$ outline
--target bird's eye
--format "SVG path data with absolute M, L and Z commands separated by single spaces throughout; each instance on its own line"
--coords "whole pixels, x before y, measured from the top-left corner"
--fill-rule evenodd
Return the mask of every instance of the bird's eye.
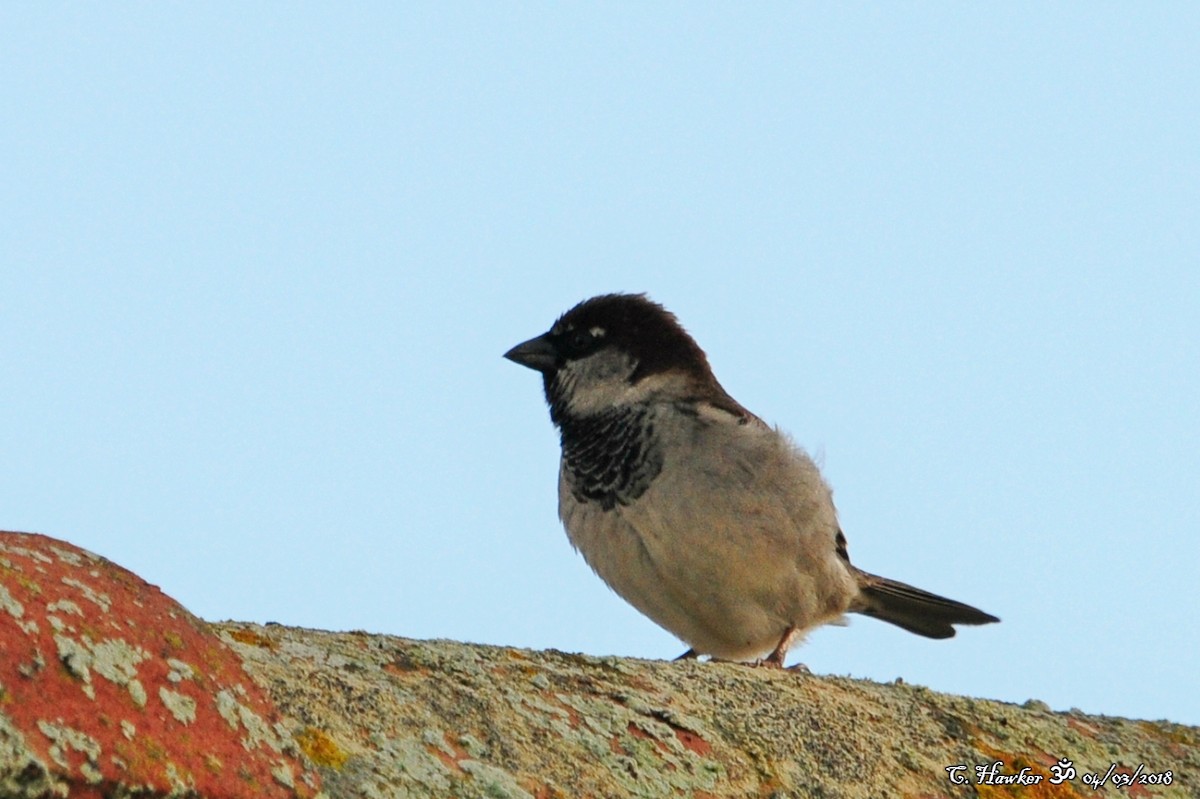
M 591 352 L 595 347 L 598 337 L 593 330 L 585 329 L 573 329 L 565 331 L 561 334 L 560 345 L 565 353 L 572 357 L 581 357 Z
M 585 356 L 598 349 L 606 334 L 605 329 L 597 326 L 587 327 L 579 327 L 572 326 L 550 331 L 551 335 L 561 352 L 571 358 L 577 358 Z

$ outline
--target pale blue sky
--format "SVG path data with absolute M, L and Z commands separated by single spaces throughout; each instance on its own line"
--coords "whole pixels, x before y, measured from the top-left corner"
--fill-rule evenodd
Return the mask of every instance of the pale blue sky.
M 733 395 L 817 454 L 834 488 L 854 558 L 862 567 L 976 604 L 1005 620 L 937 643 L 864 618 L 816 633 L 792 656 L 817 671 L 925 684 L 939 690 L 1200 725 L 1197 682 L 1200 473 L 1200 12 L 1195 4 L 754 5 L 149 4 L 0 5 L 0 365 L 0 526 L 64 537 L 136 571 L 200 615 L 661 659 L 685 648 L 612 595 L 571 550 L 554 514 L 557 444 L 535 375 L 500 358 L 579 299 L 604 291 L 646 291 L 680 315 Z

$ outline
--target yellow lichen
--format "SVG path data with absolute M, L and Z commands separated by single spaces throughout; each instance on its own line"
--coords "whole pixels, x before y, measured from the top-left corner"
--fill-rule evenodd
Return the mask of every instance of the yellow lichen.
M 275 649 L 275 643 L 270 639 L 263 635 L 252 630 L 242 629 L 230 631 L 229 635 L 235 640 L 241 643 L 262 648 L 273 650 Z
M 308 758 L 318 766 L 340 769 L 348 759 L 348 755 L 322 730 L 312 727 L 307 727 L 296 736 L 296 742 Z
M 1193 730 L 1180 725 L 1171 725 L 1164 722 L 1163 724 L 1147 721 L 1142 721 L 1137 724 L 1143 731 L 1155 737 L 1164 739 L 1174 743 L 1189 746 L 1197 746 L 1199 742 Z

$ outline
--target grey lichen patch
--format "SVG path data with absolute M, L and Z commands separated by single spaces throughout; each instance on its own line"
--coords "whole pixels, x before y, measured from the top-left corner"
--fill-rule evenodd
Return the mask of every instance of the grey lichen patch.
M 137 707 L 144 708 L 146 705 L 148 697 L 145 689 L 140 680 L 135 678 L 130 680 L 126 686 L 132 700 Z
M 279 761 L 271 770 L 272 777 L 281 785 L 290 789 L 295 789 L 295 780 L 291 766 L 285 761 Z
M 13 597 L 4 585 L 0 584 L 0 610 L 4 611 L 13 618 L 19 620 L 24 616 L 24 606 L 20 601 Z
M 40 650 L 34 650 L 32 658 L 27 662 L 23 662 L 18 665 L 18 672 L 24 677 L 32 679 L 44 669 L 46 665 L 45 660 Z
M 91 672 L 92 656 L 91 651 L 84 645 L 67 636 L 56 634 L 54 638 L 58 659 L 72 676 L 79 680 L 82 684 L 82 690 L 89 699 L 95 699 L 95 692 L 92 682 Z
M 242 705 L 229 689 L 221 689 L 213 699 L 216 704 L 217 712 L 226 722 L 230 729 L 234 729 L 238 728 L 238 724 L 241 720 L 238 714 L 238 710 Z
M 484 743 L 474 736 L 469 734 L 465 734 L 458 737 L 458 743 L 469 756 L 476 758 L 486 757 L 488 753 L 488 748 Z
M 120 726 L 122 733 L 127 740 L 133 740 L 136 734 L 136 728 L 135 724 L 127 720 L 120 720 Z
M 191 697 L 161 686 L 158 693 L 160 701 L 176 720 L 186 725 L 192 723 L 196 717 L 196 700 Z
M 128 691 L 133 702 L 139 707 L 145 707 L 147 693 L 138 678 L 138 666 L 151 656 L 145 650 L 122 639 L 106 639 L 95 643 L 85 635 L 80 642 L 61 631 L 54 638 L 58 659 L 72 676 L 81 681 L 84 694 L 94 701 L 96 697 L 93 673 Z
M 0 712 L 0 797 L 67 797 L 69 789 L 61 774 L 51 770 L 41 757 L 30 749 L 22 732 L 11 724 L 6 714 Z
M 575 696 L 559 693 L 554 696 L 562 705 L 574 711 L 571 715 L 572 720 L 578 720 L 573 726 L 577 728 L 583 727 L 582 732 L 589 732 L 597 734 L 606 739 L 617 732 L 620 728 L 619 722 L 610 714 L 611 706 L 607 700 L 597 698 L 593 696 Z
M 106 594 L 96 590 L 92 587 L 81 581 L 73 578 L 64 576 L 60 579 L 63 584 L 77 589 L 86 599 L 94 604 L 98 607 L 105 613 L 110 612 L 112 603 L 110 597 Z
M 88 784 L 97 785 L 103 781 L 103 775 L 99 769 L 90 762 L 85 762 L 80 765 L 80 773 Z
M 72 600 L 63 598 L 50 603 L 46 606 L 47 612 L 59 612 L 81 616 L 83 612 L 79 605 Z
M 190 776 L 186 777 L 181 774 L 176 764 L 172 762 L 168 762 L 165 766 L 165 772 L 173 790 L 172 796 L 176 795 L 189 796 L 195 795 L 195 786 L 193 781 Z
M 675 707 L 660 703 L 652 703 L 647 701 L 640 695 L 634 694 L 620 697 L 620 701 L 631 710 L 643 716 L 662 721 L 674 729 L 683 730 L 705 737 L 713 735 L 706 727 L 706 723 L 698 717 L 689 715 Z
M 554 733 L 559 736 L 570 734 L 572 729 L 572 715 L 560 705 L 551 703 L 538 696 L 527 696 L 520 700 L 537 715 L 542 715 L 547 718 Z
M 234 731 L 240 728 L 244 731 L 243 746 L 249 751 L 264 745 L 276 753 L 283 753 L 285 744 L 275 729 L 237 698 L 236 691 L 242 691 L 241 686 L 236 686 L 232 689 L 221 689 L 214 698 L 215 706 L 218 713 Z
M 71 768 L 67 753 L 72 751 L 82 753 L 93 768 L 98 769 L 102 748 L 97 740 L 83 732 L 60 723 L 41 720 L 37 722 L 38 729 L 49 739 L 50 745 L 48 751 L 51 758 L 59 767 L 65 770 Z
M 483 794 L 490 799 L 534 799 L 534 797 L 520 786 L 512 775 L 506 771 L 490 764 L 468 759 L 460 762 L 462 769 L 474 778 Z
M 47 547 L 53 551 L 60 561 L 67 563 L 73 566 L 80 567 L 84 565 L 84 555 L 80 552 L 56 546 L 52 544 Z
M 195 676 L 195 672 L 191 665 L 183 661 L 173 658 L 168 658 L 166 662 L 170 669 L 167 676 L 168 680 L 174 683 L 178 683 L 184 680 L 194 680 Z
M 270 726 L 256 713 L 244 705 L 239 705 L 238 710 L 239 721 L 245 730 L 246 737 L 243 742 L 249 750 L 264 745 L 278 753 L 282 751 L 282 744 Z
M 0 543 L 0 551 L 5 552 L 44 564 L 49 564 L 53 563 L 53 559 L 40 551 L 23 546 Z
M 236 730 L 239 722 L 238 712 L 237 712 L 239 704 L 233 694 L 229 689 L 223 689 L 218 692 L 214 698 L 215 706 L 218 713 L 226 722 L 229 726 L 231 730 Z
M 597 659 L 600 665 L 622 674 L 631 675 L 636 673 L 636 669 L 632 662 L 616 656 L 608 655 Z
M 457 755 L 456 751 L 450 746 L 446 739 L 446 734 L 440 730 L 431 728 L 424 730 L 421 734 L 421 741 L 427 746 L 432 747 L 440 751 L 451 759 L 455 759 Z M 373 737 L 373 742 L 378 746 L 382 747 L 385 743 L 387 739 L 379 735 L 377 739 Z
M 109 638 L 90 644 L 93 657 L 92 667 L 101 676 L 118 685 L 126 685 L 138 676 L 138 668 L 141 663 L 150 658 L 150 654 L 139 646 L 118 638 Z
M 302 752 L 288 727 L 283 721 L 275 723 L 271 729 L 276 740 L 280 742 L 280 751 L 288 755 L 297 756 Z
M 410 738 L 387 738 L 371 755 L 352 758 L 338 773 L 324 773 L 326 788 L 331 796 L 384 796 L 441 797 L 450 795 L 456 782 L 452 777 L 453 771 L 440 759 L 419 742 Z M 394 787 L 398 784 L 412 787 L 409 792 L 397 794 Z

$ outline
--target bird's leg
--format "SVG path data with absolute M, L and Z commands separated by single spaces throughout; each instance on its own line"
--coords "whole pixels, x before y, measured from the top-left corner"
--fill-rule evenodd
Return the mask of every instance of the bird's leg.
M 698 658 L 698 654 L 695 649 L 689 649 L 684 653 L 674 659 L 674 661 L 690 660 Z
M 759 662 L 759 665 L 770 668 L 783 669 L 785 658 L 797 634 L 795 627 L 789 626 L 785 630 L 778 644 L 772 652 L 765 658 Z

